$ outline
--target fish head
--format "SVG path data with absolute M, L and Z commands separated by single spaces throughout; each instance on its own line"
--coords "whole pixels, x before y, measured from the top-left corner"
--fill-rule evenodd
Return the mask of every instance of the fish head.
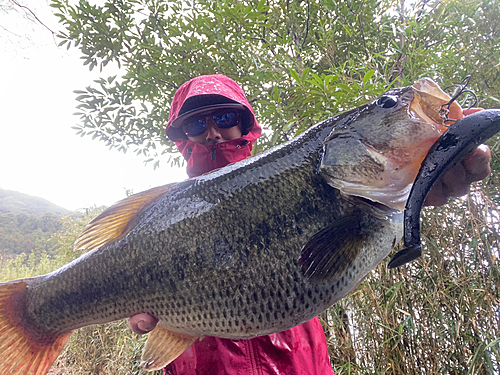
M 423 78 L 411 86 L 390 90 L 372 102 L 345 114 L 344 121 L 338 121 L 339 126 L 334 129 L 325 141 L 324 150 L 320 167 L 320 172 L 330 185 L 349 195 L 361 197 L 396 210 L 403 211 L 412 186 L 422 162 L 432 145 L 447 128 L 440 109 L 452 99 L 431 78 Z M 455 101 L 449 105 L 448 118 L 457 120 L 463 117 L 462 107 Z

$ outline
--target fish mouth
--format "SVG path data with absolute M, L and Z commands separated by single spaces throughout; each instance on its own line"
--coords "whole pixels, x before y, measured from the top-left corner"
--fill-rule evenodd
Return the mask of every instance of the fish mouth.
M 409 107 L 410 113 L 415 117 L 421 120 L 441 127 L 441 134 L 445 131 L 450 124 L 446 124 L 445 119 L 442 114 L 442 107 L 446 105 L 449 112 L 447 116 L 451 121 L 457 121 L 463 118 L 463 110 L 456 100 L 454 101 L 447 106 L 451 99 L 449 95 L 440 88 L 438 84 L 429 78 L 422 78 L 413 85 L 411 87 L 414 93 L 414 98 Z

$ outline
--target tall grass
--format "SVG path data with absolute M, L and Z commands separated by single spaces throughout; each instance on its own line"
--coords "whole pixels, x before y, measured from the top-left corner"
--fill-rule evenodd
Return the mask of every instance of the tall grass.
M 125 320 L 116 322 L 104 325 L 98 325 L 85 327 L 76 331 L 71 337 L 65 349 L 57 361 L 53 370 L 54 374 L 59 373 L 56 371 L 67 371 L 66 374 L 79 375 L 91 374 L 95 375 L 120 374 L 135 375 L 147 373 L 140 366 L 140 358 L 147 336 L 141 337 L 135 334 L 128 328 Z M 164 374 L 158 371 L 157 374 Z
M 466 199 L 457 199 L 448 206 L 437 209 L 426 209 L 422 219 L 423 227 L 422 233 L 425 245 L 423 258 L 397 269 L 388 270 L 385 262 L 378 266 L 359 289 L 323 314 L 332 361 L 336 374 L 500 374 L 500 315 L 499 230 L 500 224 L 498 204 L 488 198 L 480 190 L 476 190 Z

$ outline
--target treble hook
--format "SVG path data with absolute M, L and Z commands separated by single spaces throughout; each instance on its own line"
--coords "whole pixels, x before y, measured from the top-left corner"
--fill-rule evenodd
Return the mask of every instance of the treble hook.
M 474 99 L 474 103 L 467 108 L 468 109 L 472 108 L 477 104 L 478 100 L 476 94 L 471 90 L 467 88 L 471 78 L 469 73 L 461 82 L 460 84 L 455 84 L 447 87 L 442 91 L 446 91 L 452 88 L 456 88 L 449 102 L 442 105 L 440 109 L 439 114 L 444 120 L 442 125 L 449 126 L 445 122 L 455 122 L 459 119 L 449 119 L 448 116 L 449 112 L 449 108 L 453 102 L 457 100 L 464 93 L 472 95 L 473 99 Z M 468 101 L 470 97 L 466 96 L 466 101 Z

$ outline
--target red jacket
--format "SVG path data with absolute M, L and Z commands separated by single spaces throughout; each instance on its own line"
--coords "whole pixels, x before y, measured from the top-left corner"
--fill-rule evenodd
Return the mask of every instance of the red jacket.
M 222 75 L 197 77 L 181 86 L 175 95 L 172 104 L 166 133 L 174 142 L 187 161 L 188 176 L 193 177 L 244 159 L 249 156 L 254 142 L 261 134 L 261 129 L 250 105 L 242 89 L 232 80 Z M 247 375 L 332 375 L 333 371 L 330 363 L 324 331 L 317 317 L 307 322 L 285 331 L 248 340 L 233 340 L 214 337 L 206 337 L 193 345 L 163 370 L 166 375 L 206 375 L 210 374 Z M 250 124 L 242 138 L 213 145 L 202 145 L 190 141 L 177 129 L 171 127 L 172 121 L 188 109 L 196 102 L 196 98 L 188 101 L 186 107 L 182 108 L 188 99 L 200 95 L 214 95 L 214 94 L 245 105 L 251 115 Z M 216 97 L 216 101 L 222 98 Z

